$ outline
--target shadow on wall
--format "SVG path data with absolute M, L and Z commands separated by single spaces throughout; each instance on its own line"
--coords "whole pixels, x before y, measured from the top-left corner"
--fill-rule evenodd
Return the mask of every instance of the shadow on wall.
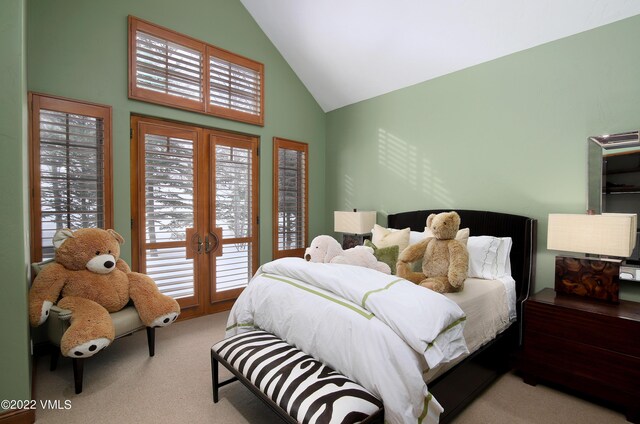
M 386 214 L 411 210 L 449 208 L 486 210 L 530 216 L 540 221 L 539 236 L 544 242 L 543 233 L 547 214 L 575 208 L 576 202 L 581 203 L 582 190 L 575 190 L 577 179 L 571 176 L 560 178 L 558 169 L 539 166 L 540 160 L 531 153 L 534 147 L 518 148 L 518 154 L 511 154 L 516 148 L 511 144 L 506 147 L 497 144 L 482 152 L 464 147 L 465 158 L 457 158 L 462 148 L 454 146 L 450 147 L 444 142 L 427 143 L 413 138 L 407 140 L 384 128 L 377 128 L 375 135 L 376 147 L 367 149 L 363 140 L 354 143 L 353 149 L 358 148 L 361 158 L 355 167 L 345 159 L 339 196 L 341 209 L 346 210 L 370 208 L 379 212 L 378 221 L 386 224 Z M 364 163 L 376 163 L 375 171 Z
M 344 196 L 343 203 L 345 206 L 344 210 L 349 211 L 353 210 L 355 207 L 353 201 L 355 193 L 354 180 L 349 174 L 344 176 L 343 184 L 344 182 Z
M 417 157 L 418 151 L 416 147 L 411 145 L 393 134 L 381 128 L 378 131 L 378 163 L 380 167 L 385 168 L 393 175 L 398 176 L 406 185 L 404 186 L 416 191 L 417 187 L 418 179 L 417 175 L 418 161 Z
M 425 201 L 431 204 L 429 208 L 437 206 L 447 207 L 454 204 L 454 200 L 437 170 L 432 167 L 430 159 L 426 155 L 428 154 L 384 129 L 380 128 L 378 132 L 378 162 L 381 168 L 387 169 L 391 177 L 395 175 L 407 190 L 403 190 L 400 194 L 412 197 L 407 191 L 419 194 L 421 198 L 420 203 L 424 205 Z

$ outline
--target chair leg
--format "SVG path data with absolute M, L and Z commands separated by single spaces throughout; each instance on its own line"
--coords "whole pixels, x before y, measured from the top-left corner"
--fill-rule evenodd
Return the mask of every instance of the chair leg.
M 72 358 L 74 376 L 75 388 L 75 393 L 79 395 L 82 391 L 83 379 L 83 373 L 84 359 L 78 358 Z
M 219 388 L 218 383 L 219 379 L 218 374 L 218 361 L 214 358 L 213 349 L 211 352 L 211 362 L 212 376 L 213 398 L 214 403 L 217 403 L 219 398 L 218 394 Z
M 151 357 L 153 357 L 155 353 L 155 328 L 150 327 L 146 327 L 148 343 L 149 355 Z
M 56 370 L 58 361 L 60 355 L 60 351 L 58 347 L 57 346 L 53 346 L 53 348 L 51 352 L 50 363 L 50 371 L 52 371 Z

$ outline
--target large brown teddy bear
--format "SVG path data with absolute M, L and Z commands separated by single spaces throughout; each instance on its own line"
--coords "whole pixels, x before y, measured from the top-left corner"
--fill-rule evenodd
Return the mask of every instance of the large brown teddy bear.
M 441 293 L 462 291 L 468 271 L 468 251 L 463 243 L 455 239 L 460 225 L 460 217 L 455 211 L 437 214 L 431 214 L 427 219 L 427 225 L 436 237 L 429 237 L 418 243 L 409 246 L 400 254 L 397 264 L 397 275 L 425 287 Z M 411 263 L 422 258 L 422 273 L 411 271 Z
M 114 338 L 114 326 L 109 314 L 125 307 L 131 298 L 143 323 L 149 327 L 164 327 L 174 322 L 180 312 L 180 307 L 174 299 L 160 293 L 154 281 L 146 275 L 133 272 L 120 257 L 120 246 L 125 240 L 114 230 L 89 228 L 73 231 L 66 229 L 58 231 L 54 236 L 55 261 L 42 269 L 35 279 L 29 293 L 29 313 L 31 325 L 38 326 L 47 320 L 51 306 L 57 302 L 58 307 L 72 311 L 70 328 L 63 335 L 60 346 L 62 354 L 69 357 L 90 357 L 110 344 Z

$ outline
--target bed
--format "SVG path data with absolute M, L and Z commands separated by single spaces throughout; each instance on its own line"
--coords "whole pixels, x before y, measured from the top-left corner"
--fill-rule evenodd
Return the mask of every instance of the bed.
M 511 355 L 522 342 L 522 320 L 523 302 L 528 298 L 535 275 L 535 260 L 537 229 L 537 221 L 527 217 L 488 211 L 464 210 L 455 210 L 461 216 L 461 228 L 468 227 L 472 236 L 477 235 L 489 235 L 499 237 L 511 237 L 513 242 L 510 255 L 511 273 L 516 283 L 516 306 L 517 318 L 511 326 L 492 341 L 471 354 L 453 368 L 429 382 L 429 390 L 438 399 L 444 410 L 440 417 L 440 423 L 447 423 L 503 373 L 510 368 Z M 432 213 L 445 212 L 449 210 L 421 210 L 388 215 L 388 227 L 398 229 L 410 227 L 412 231 L 422 231 L 427 217 Z
M 508 367 L 510 352 L 519 344 L 522 301 L 528 296 L 533 275 L 535 244 L 535 220 L 524 217 L 483 211 L 458 211 L 462 220 L 462 227 L 470 227 L 471 234 L 511 238 L 511 290 L 515 299 L 508 323 L 503 317 L 494 340 L 480 339 L 470 344 L 474 351 L 469 352 L 464 334 L 467 316 L 472 316 L 475 324 L 484 318 L 477 318 L 463 298 L 440 295 L 393 276 L 364 268 L 337 264 L 312 264 L 296 258 L 287 258 L 264 264 L 234 306 L 229 317 L 227 336 L 258 328 L 268 331 L 358 382 L 368 390 L 382 398 L 385 406 L 385 420 L 392 423 L 413 422 L 446 423 Z M 438 211 L 425 210 L 390 215 L 388 227 L 399 229 L 409 227 L 414 231 L 423 231 L 427 216 Z M 495 281 L 491 287 L 487 283 L 468 280 L 466 296 L 497 290 L 507 296 L 507 282 Z

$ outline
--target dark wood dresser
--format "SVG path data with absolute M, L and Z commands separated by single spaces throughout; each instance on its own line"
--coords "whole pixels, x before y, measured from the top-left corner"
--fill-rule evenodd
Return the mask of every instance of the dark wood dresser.
M 571 295 L 558 294 L 552 289 L 545 289 L 527 299 L 524 309 L 524 342 L 518 365 L 525 382 L 534 385 L 539 381 L 548 381 L 623 407 L 628 421 L 640 424 L 640 303 L 622 300 L 619 304 L 610 304 Z

